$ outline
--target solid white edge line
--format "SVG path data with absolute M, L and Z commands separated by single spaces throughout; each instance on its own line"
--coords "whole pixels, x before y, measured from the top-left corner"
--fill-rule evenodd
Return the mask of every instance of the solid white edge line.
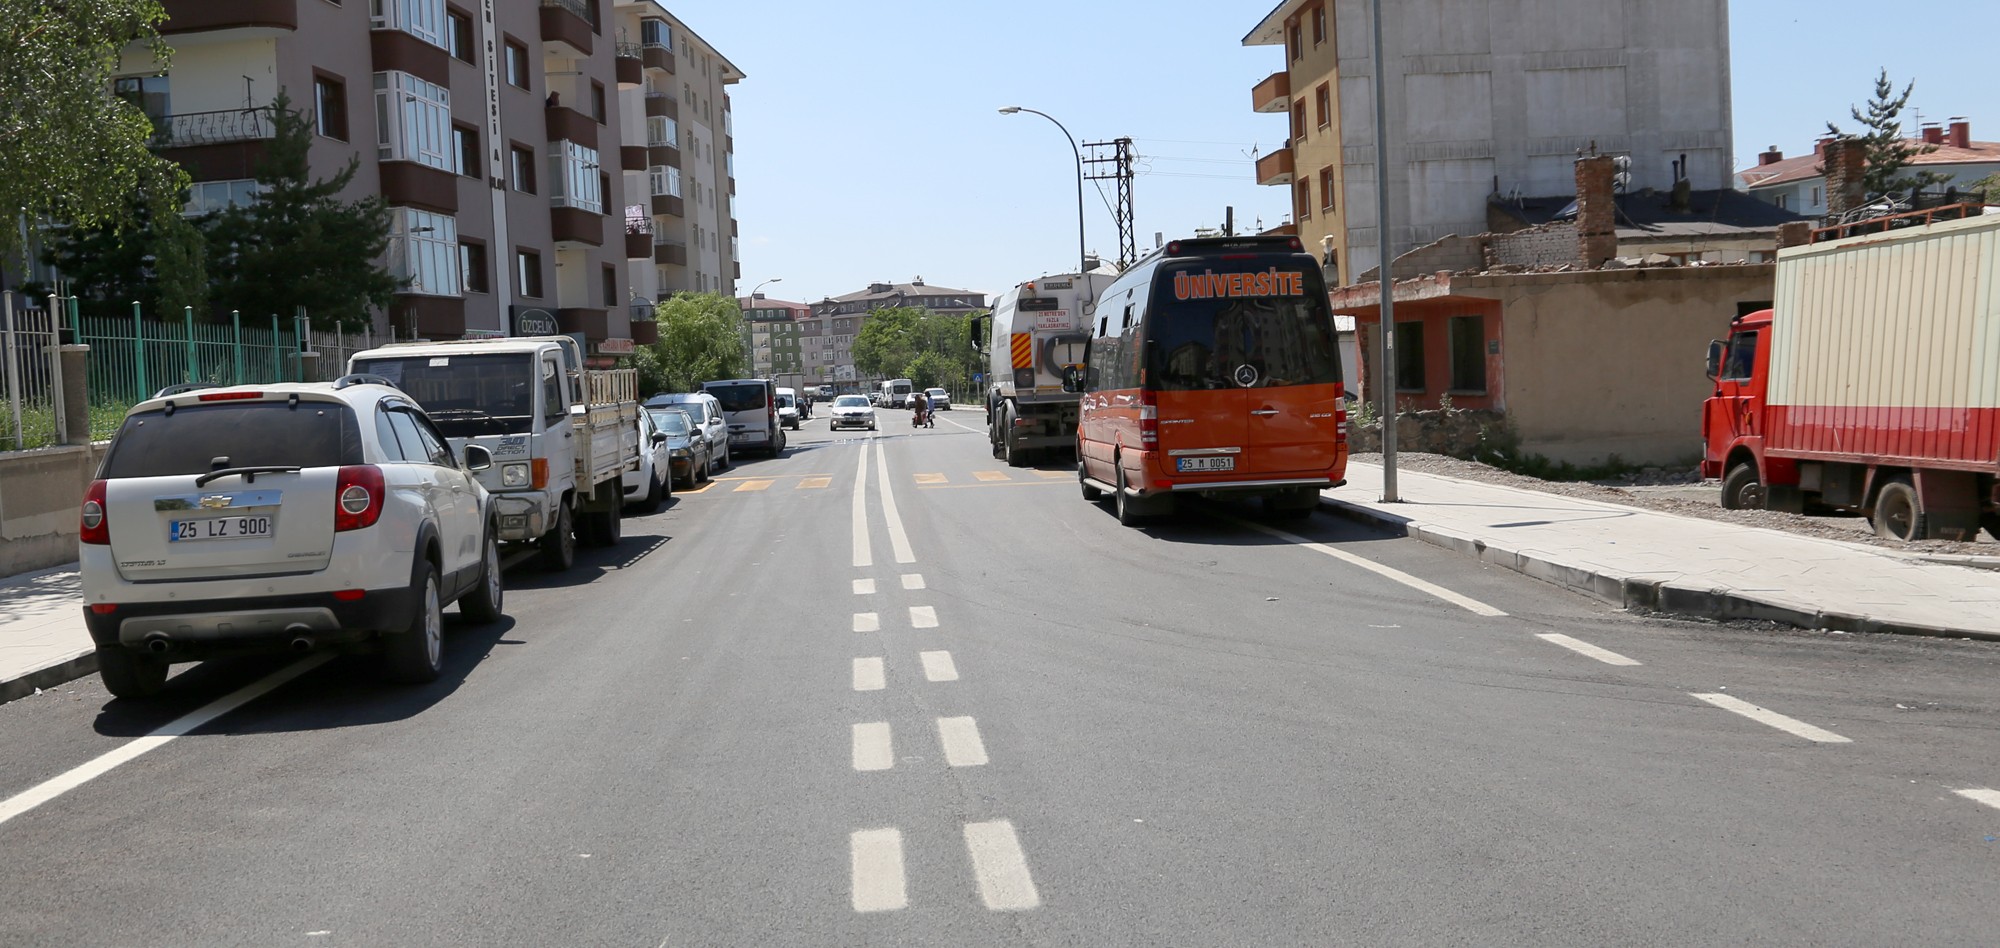
M 852 675 L 853 691 L 872 691 L 883 690 L 886 686 L 884 660 L 881 656 L 880 657 L 854 658 L 852 662 Z
M 868 450 L 864 443 L 859 452 L 856 481 L 853 492 L 851 514 L 853 540 L 852 565 L 858 568 L 872 566 L 872 555 L 869 528 L 865 507 L 865 500 L 868 465 Z
M 920 652 L 920 658 L 926 679 L 933 682 L 955 681 L 960 677 L 950 652 L 945 650 Z
M 1620 666 L 1641 666 L 1641 662 L 1611 651 L 1560 633 L 1537 633 L 1538 638 L 1609 665 Z
M 852 632 L 872 632 L 879 631 L 880 627 L 879 614 L 872 612 L 859 612 L 853 614 L 852 623 Z
M 1712 705 L 1816 743 L 1852 743 L 1851 739 L 1725 694 L 1713 693 L 1690 693 L 1692 697 Z
M 96 758 L 0 802 L 0 825 L 19 816 L 224 715 L 331 660 L 335 653 L 323 652 L 287 666 Z
M 851 764 L 855 771 L 868 772 L 892 769 L 895 763 L 891 726 L 888 722 L 855 723 L 851 727 Z
M 909 610 L 910 618 L 913 628 L 922 629 L 939 627 L 935 608 L 931 606 L 911 606 Z
M 897 828 L 853 831 L 850 835 L 850 857 L 851 903 L 854 911 L 864 913 L 900 910 L 907 906 L 907 890 L 903 856 L 902 835 Z
M 1016 911 L 1034 909 L 1040 905 L 1039 896 L 1016 832 L 1011 822 L 1005 819 L 965 824 L 963 828 L 964 839 L 975 873 L 982 901 L 991 911 Z
M 887 466 L 884 446 L 879 441 L 876 445 L 876 454 L 879 492 L 896 562 L 902 565 L 916 561 L 892 492 L 890 473 Z
M 941 417 L 941 419 L 963 430 L 977 434 L 989 434 L 985 429 L 973 428 L 959 423 L 952 419 L 947 417 Z
M 975 719 L 969 716 L 937 718 L 936 725 L 943 752 L 949 765 L 955 767 L 982 766 L 990 762 Z
M 1965 788 L 1952 791 L 1962 797 L 1996 809 L 2000 809 L 2000 790 L 1985 788 Z
M 1266 525 L 1235 517 L 1225 517 L 1225 519 L 1356 566 L 1479 615 L 1489 617 L 1505 617 L 1507 612 L 1404 572 L 1346 551 L 1337 549 Z

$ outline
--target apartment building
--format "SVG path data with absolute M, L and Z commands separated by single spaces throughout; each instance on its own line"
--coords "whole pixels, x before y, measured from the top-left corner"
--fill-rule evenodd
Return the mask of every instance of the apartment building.
M 1484 233 L 1492 200 L 1574 195 L 1573 164 L 1579 153 L 1599 152 L 1630 158 L 1628 193 L 1650 188 L 1669 191 L 1683 178 L 1696 190 L 1730 188 L 1732 148 L 1727 0 L 1699 0 L 1670 4 L 1631 0 L 1402 0 L 1383 4 L 1392 245 L 1399 253 L 1452 234 Z M 1256 181 L 1292 192 L 1293 224 L 1309 249 L 1324 252 L 1344 283 L 1378 263 L 1372 39 L 1368 0 L 1282 0 L 1242 39 L 1245 45 L 1282 47 L 1285 67 L 1254 86 L 1253 108 L 1288 115 L 1290 136 L 1282 147 L 1258 158 Z
M 778 379 L 781 384 L 790 385 L 801 381 L 805 373 L 803 341 L 806 328 L 802 321 L 810 316 L 809 304 L 772 299 L 758 293 L 749 298 L 737 300 L 744 316 L 742 334 L 745 353 L 755 377 Z
M 557 331 L 582 335 L 594 356 L 613 357 L 651 340 L 650 305 L 631 305 L 707 282 L 723 286 L 726 258 L 719 253 L 696 264 L 659 265 L 655 234 L 680 233 L 691 243 L 695 220 L 654 203 L 640 225 L 629 218 L 634 181 L 679 159 L 646 149 L 636 171 L 622 143 L 647 136 L 647 81 L 664 85 L 684 67 L 673 58 L 677 37 L 692 37 L 653 0 L 354 0 L 167 0 L 162 33 L 175 54 L 165 74 L 140 50 L 127 53 L 114 87 L 144 105 L 162 131 L 163 153 L 186 167 L 195 183 L 191 212 L 256 200 L 252 170 L 273 133 L 268 110 L 281 91 L 315 119 L 311 166 L 327 176 L 354 159 L 360 168 L 343 198 L 380 195 L 392 210 L 392 238 L 386 264 L 410 283 L 378 321 L 399 336 L 438 338 Z M 719 83 L 742 78 L 733 68 L 718 71 L 704 46 L 713 83 L 704 86 L 703 115 L 727 106 L 708 99 Z M 709 215 L 695 217 L 704 228 L 725 226 Z M 619 41 L 628 23 L 637 42 Z M 649 20 L 671 25 L 645 34 Z
M 985 294 L 969 290 L 929 285 L 919 276 L 906 283 L 877 282 L 855 292 L 827 298 L 812 305 L 807 331 L 807 373 L 821 380 L 807 384 L 832 384 L 842 393 L 859 391 L 866 380 L 853 364 L 852 343 L 867 315 L 877 310 L 904 307 L 922 308 L 937 313 L 964 315 L 988 309 Z

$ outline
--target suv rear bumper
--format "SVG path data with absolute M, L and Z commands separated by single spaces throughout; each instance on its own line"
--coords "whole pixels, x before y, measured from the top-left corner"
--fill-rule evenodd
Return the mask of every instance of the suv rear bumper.
M 86 605 L 82 612 L 95 645 L 144 648 L 151 639 L 165 638 L 168 655 L 218 651 L 253 651 L 285 646 L 303 635 L 320 645 L 364 640 L 381 631 L 399 629 L 409 624 L 417 604 L 418 591 L 405 587 L 366 591 L 359 600 L 341 601 L 331 592 L 220 599 L 121 604 L 108 614 L 99 614 Z

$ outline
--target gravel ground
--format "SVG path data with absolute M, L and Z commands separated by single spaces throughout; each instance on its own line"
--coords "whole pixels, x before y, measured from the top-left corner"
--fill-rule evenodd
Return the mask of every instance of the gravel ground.
M 1625 505 L 1662 512 L 1788 532 L 1813 537 L 1872 545 L 1911 553 L 1961 555 L 2000 555 L 2000 546 L 1982 533 L 1979 542 L 1925 541 L 1907 543 L 1879 538 L 1857 517 L 1811 516 L 1764 510 L 1727 510 L 1719 506 L 1720 482 L 1703 482 L 1699 477 L 1675 473 L 1647 474 L 1636 479 L 1639 485 L 1686 484 L 1690 489 L 1670 491 L 1621 488 L 1598 483 L 1546 481 L 1521 475 L 1478 463 L 1440 455 L 1398 452 L 1398 469 L 1456 477 L 1564 496 Z M 1352 460 L 1380 465 L 1380 454 L 1356 454 Z M 1710 488 L 1704 500 L 1694 489 L 1697 485 Z

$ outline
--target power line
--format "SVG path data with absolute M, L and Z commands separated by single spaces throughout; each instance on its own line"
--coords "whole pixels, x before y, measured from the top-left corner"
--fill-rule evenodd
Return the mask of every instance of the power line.
M 1137 260 L 1133 197 L 1134 159 L 1133 141 L 1129 138 L 1120 138 L 1109 141 L 1088 143 L 1083 146 L 1092 150 L 1092 156 L 1083 163 L 1095 172 L 1086 176 L 1091 180 L 1100 182 L 1110 180 L 1116 182 L 1117 200 L 1112 212 L 1119 234 L 1119 265 L 1128 266 Z M 1108 156 L 1102 155 L 1105 148 L 1111 152 Z

